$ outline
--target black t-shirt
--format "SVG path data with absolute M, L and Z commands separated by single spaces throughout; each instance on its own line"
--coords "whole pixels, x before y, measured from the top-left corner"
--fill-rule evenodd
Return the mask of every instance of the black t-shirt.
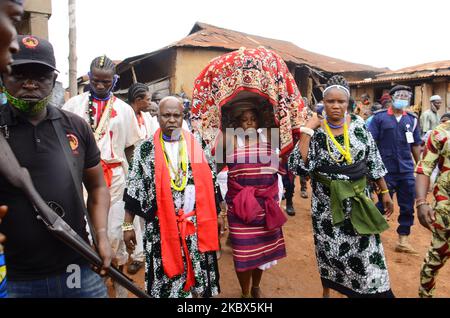
M 56 207 L 55 211 L 82 237 L 87 240 L 86 224 L 84 215 L 64 153 L 52 124 L 53 120 L 60 120 L 71 146 L 72 152 L 77 161 L 77 167 L 91 168 L 99 164 L 100 160 L 100 153 L 91 130 L 87 123 L 80 116 L 49 106 L 46 119 L 35 126 L 16 113 L 9 105 L 5 105 L 0 112 L 0 126 L 6 125 L 9 137 L 7 139 L 21 166 L 27 168 L 37 190 L 44 200 L 51 206 Z M 0 225 L 0 232 L 6 235 L 7 239 L 4 245 L 9 280 L 13 281 L 36 280 L 52 275 L 65 273 L 69 264 L 83 264 L 87 263 L 78 254 L 48 231 L 42 221 L 37 219 L 37 214 L 22 192 L 8 183 L 4 178 L 0 175 L 0 204 L 9 206 L 8 213 Z M 82 180 L 83 169 L 79 168 L 79 180 Z

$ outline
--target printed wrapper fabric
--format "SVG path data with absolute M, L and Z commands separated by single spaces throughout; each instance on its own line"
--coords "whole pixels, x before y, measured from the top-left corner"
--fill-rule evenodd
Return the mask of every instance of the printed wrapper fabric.
M 1 250 L 2 248 L 0 244 L 0 298 L 5 298 L 7 297 L 6 284 L 6 269 L 5 258 L 3 253 Z
M 304 105 L 295 80 L 280 56 L 273 52 L 262 47 L 255 49 L 242 48 L 238 50 L 213 59 L 197 78 L 194 83 L 192 114 L 192 123 L 194 131 L 198 132 L 207 144 L 214 142 L 221 129 L 221 108 L 235 98 L 240 92 L 248 92 L 256 94 L 268 100 L 273 107 L 273 112 L 276 125 L 280 128 L 281 149 L 281 156 L 287 156 L 292 150 L 300 135 L 301 118 L 300 113 Z

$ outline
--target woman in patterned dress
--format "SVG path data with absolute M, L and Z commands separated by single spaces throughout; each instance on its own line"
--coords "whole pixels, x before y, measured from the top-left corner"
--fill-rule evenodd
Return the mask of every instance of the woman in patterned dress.
M 312 219 L 317 260 L 325 297 L 329 297 L 329 290 L 333 289 L 349 297 L 393 297 L 384 252 L 379 233 L 387 229 L 388 225 L 371 200 L 367 198 L 367 187 L 366 176 L 375 181 L 381 190 L 386 216 L 392 214 L 393 206 L 383 176 L 387 173 L 375 144 L 363 121 L 357 116 L 347 114 L 350 92 L 344 78 L 337 76 L 330 80 L 324 93 L 325 117 L 322 121 L 316 114 L 309 121 L 304 129 L 299 142 L 300 154 L 297 150 L 294 155 L 297 159 L 290 168 L 296 172 L 297 164 L 308 170 L 312 177 Z M 343 193 L 349 194 L 342 197 Z
M 235 269 L 241 288 L 243 297 L 261 298 L 260 282 L 264 271 L 276 265 L 278 260 L 286 257 L 286 249 L 281 226 L 288 220 L 279 206 L 280 188 L 278 173 L 280 173 L 278 156 L 275 149 L 271 146 L 269 132 L 258 129 L 262 127 L 263 119 L 257 115 L 263 113 L 263 106 L 254 99 L 248 99 L 230 104 L 236 134 L 226 137 L 224 151 L 227 155 L 226 162 L 228 169 L 228 190 L 225 198 L 228 208 L 227 214 Z M 275 218 L 269 219 L 275 213 Z

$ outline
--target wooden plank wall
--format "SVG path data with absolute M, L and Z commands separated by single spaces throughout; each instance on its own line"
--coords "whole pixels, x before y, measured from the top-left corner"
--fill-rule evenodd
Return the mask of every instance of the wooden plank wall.
M 430 97 L 433 96 L 433 87 L 432 85 L 428 83 L 424 83 L 423 85 L 422 83 L 422 113 L 430 108 Z
M 447 95 L 446 106 L 446 112 L 450 112 L 450 83 L 449 81 L 447 88 L 447 92 L 446 97 Z
M 441 117 L 446 111 L 446 109 L 445 105 L 447 105 L 447 101 L 448 85 L 447 81 L 443 82 L 440 82 L 434 83 L 433 91 L 433 95 L 438 95 L 442 97 L 443 101 L 442 105 L 438 113 Z

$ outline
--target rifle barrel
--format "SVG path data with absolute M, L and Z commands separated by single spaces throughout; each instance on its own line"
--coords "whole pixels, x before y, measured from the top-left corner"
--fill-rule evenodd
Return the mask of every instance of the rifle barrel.
M 78 235 L 62 218 L 58 217 L 57 221 L 49 229 L 59 238 L 65 243 L 67 244 L 84 257 L 88 262 L 101 269 L 103 263 L 97 252 Z M 107 274 L 115 281 L 124 287 L 139 298 L 150 298 L 150 296 L 139 288 L 124 274 L 111 265 L 107 270 Z

